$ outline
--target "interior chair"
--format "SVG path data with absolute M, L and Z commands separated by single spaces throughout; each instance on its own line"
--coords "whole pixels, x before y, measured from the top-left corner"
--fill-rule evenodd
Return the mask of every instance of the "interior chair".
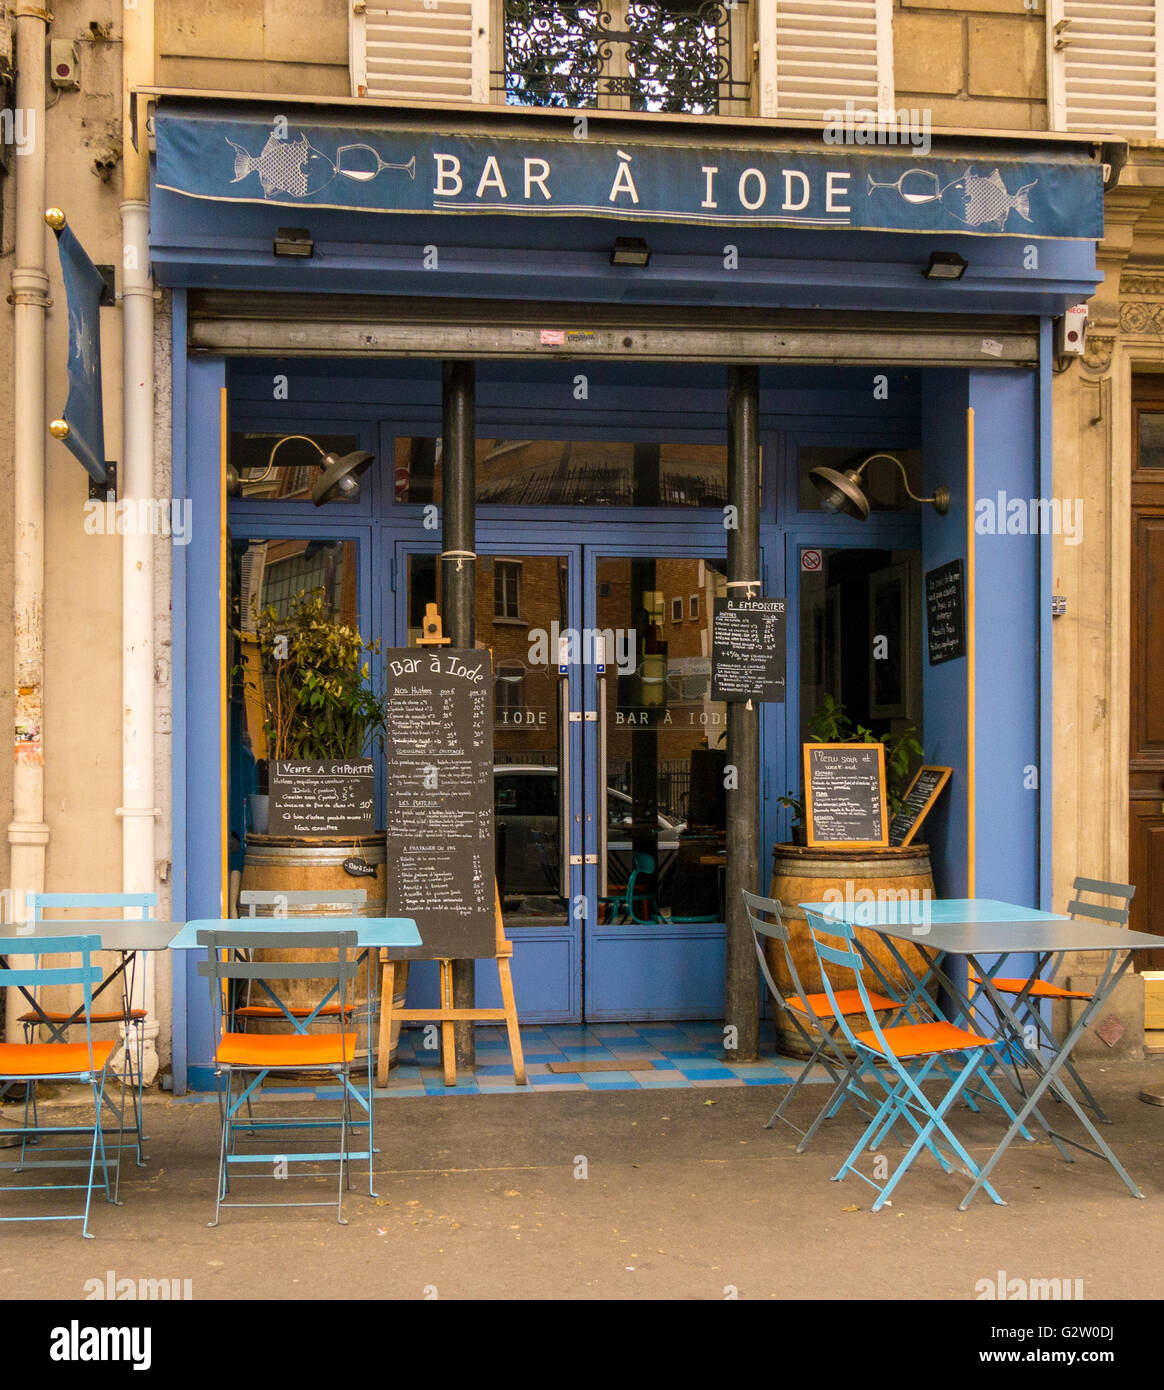
M 1075 1000 L 1090 1002 L 1093 996 L 1090 992 L 1069 989 L 1052 982 L 1060 971 L 1066 952 L 1060 950 L 1048 960 L 1047 976 L 992 978 L 993 987 L 1001 993 L 1018 996 L 1017 1015 L 1034 1029 L 1035 1046 L 1041 1049 L 1045 1042 L 1053 1044 L 1047 1024 L 1039 1006 L 1041 1002 Z M 1133 885 L 1097 880 L 1077 875 L 1073 887 L 1075 897 L 1068 903 L 1067 912 L 1072 919 L 1088 918 L 1123 927 L 1127 926 L 1135 890 Z M 1101 1122 L 1112 1123 L 1082 1079 L 1069 1058 L 1064 1064 L 1087 1104 Z M 1114 907 L 1086 901 L 1084 895 L 1122 899 L 1122 906 Z
M 742 890 L 761 972 L 775 1007 L 791 1023 L 809 1051 L 809 1057 L 764 1128 L 772 1128 L 779 1118 L 801 1136 L 795 1152 L 803 1153 L 825 1119 L 832 1117 L 849 1097 L 869 1120 L 873 1116 L 868 1107 L 870 1096 L 860 1083 L 860 1075 L 869 1063 L 858 1054 L 846 1058 L 838 1037 L 838 1018 L 826 992 L 806 994 L 790 945 L 789 931 L 783 921 L 779 902 Z M 820 1063 L 827 1071 L 833 1083 L 829 1096 L 807 1130 L 802 1129 L 784 1114 L 802 1086 L 806 1084 L 814 1066 Z M 794 992 L 787 996 L 772 976 L 764 946 L 765 941 L 779 942 Z M 850 1014 L 863 1014 L 863 1002 L 856 988 L 837 993 L 836 1007 Z M 875 1009 L 888 1013 L 902 1008 L 896 999 L 871 991 L 868 998 Z
M 114 1147 L 117 1158 L 112 1190 L 102 1127 L 108 1064 L 117 1044 L 93 1041 L 93 986 L 103 980 L 102 968 L 91 959 L 100 948 L 99 936 L 81 935 L 48 938 L 0 937 L 0 989 L 19 989 L 24 993 L 52 987 L 82 987 L 83 1004 L 78 1024 L 84 1028 L 84 1042 L 68 1043 L 58 1031 L 50 1042 L 0 1043 L 0 1081 L 23 1083 L 31 1095 L 39 1081 L 80 1083 L 90 1087 L 93 1109 L 93 1122 L 83 1125 L 39 1125 L 35 1118 L 29 1124 L 29 1105 L 26 1099 L 24 1125 L 8 1129 L 8 1134 L 21 1139 L 21 1158 L 0 1163 L 0 1170 L 36 1173 L 44 1169 L 88 1168 L 83 1183 L 4 1184 L 4 1192 L 55 1191 L 84 1191 L 84 1206 L 80 1212 L 0 1217 L 0 1222 L 81 1220 L 83 1237 L 90 1238 L 88 1220 L 98 1161 L 106 1199 L 117 1204 L 120 1169 L 120 1144 Z M 88 1142 L 42 1145 L 40 1158 L 28 1157 L 27 1143 L 61 1136 Z M 80 955 L 80 964 L 44 964 L 45 958 Z M 33 967 L 9 966 L 9 958 L 32 957 Z M 122 1116 L 125 1099 L 125 1078 L 122 1074 Z
M 137 1165 L 144 1166 L 143 1100 L 144 1086 L 144 1025 L 147 1015 L 145 1010 L 132 1007 L 137 958 L 135 953 L 120 974 L 121 998 L 119 1007 L 110 1007 L 109 1001 L 90 1015 L 91 1024 L 118 1024 L 123 1028 L 125 1064 L 132 1101 Z M 44 921 L 44 909 L 90 912 L 110 910 L 135 911 L 139 920 L 148 920 L 159 902 L 157 893 L 28 893 L 25 900 L 33 922 Z M 35 1008 L 19 1016 L 18 1021 L 23 1025 L 26 1041 L 32 1042 L 36 1028 L 47 1028 L 53 1041 L 64 1041 L 68 1029 L 84 1021 L 79 1010 L 68 1012 Z M 95 1001 L 119 978 L 115 974 L 106 980 L 93 996 Z M 82 931 L 92 923 L 77 920 L 78 932 Z M 124 1143 L 124 1133 L 118 1133 L 118 1143 Z M 106 1137 L 112 1137 L 112 1131 L 106 1126 Z
M 626 921 L 636 924 L 658 923 L 664 920 L 659 905 L 655 891 L 647 891 L 640 887 L 640 880 L 648 879 L 655 873 L 656 861 L 654 855 L 641 851 L 634 851 L 632 872 L 629 876 L 622 905 Z M 636 905 L 642 906 L 645 915 L 640 916 L 636 910 Z
M 216 1074 L 220 1079 L 222 1125 L 214 1220 L 207 1224 L 217 1227 L 223 1207 L 331 1207 L 331 1202 L 251 1202 L 230 1200 L 232 1171 L 249 1178 L 281 1178 L 280 1165 L 338 1163 L 337 1222 L 346 1224 L 341 1211 L 345 1184 L 350 1188 L 352 1162 L 367 1159 L 369 1191 L 372 1196 L 373 1102 L 370 1090 L 366 1103 L 352 1081 L 357 1035 L 345 1027 L 358 969 L 358 937 L 355 930 L 280 932 L 198 930 L 198 945 L 208 947 L 208 959 L 199 962 L 199 973 L 209 979 L 212 1008 L 223 1024 L 215 1054 Z M 304 1024 L 312 1024 L 334 997 L 340 1008 L 328 1017 L 335 1027 L 324 1032 L 269 1035 L 231 1031 L 229 1013 L 223 1016 L 222 1005 L 235 981 L 265 981 L 270 978 L 319 981 L 324 988 L 322 1000 Z M 338 1121 L 330 1116 L 241 1120 L 240 1112 L 270 1074 L 296 1076 L 327 1071 L 339 1079 L 341 1108 Z M 339 1125 L 339 1149 L 289 1152 L 283 1140 L 286 1130 L 299 1129 L 314 1133 Z M 315 953 L 313 959 L 256 962 L 250 957 L 253 950 L 271 948 Z M 367 1114 L 367 1148 L 357 1152 L 352 1150 L 353 1100 Z M 255 1153 L 239 1150 L 241 1136 L 277 1138 L 278 1150 Z
M 922 1148 L 930 1151 L 944 1171 L 951 1172 L 959 1161 L 974 1179 L 980 1170 L 944 1118 L 974 1077 L 978 1075 L 1011 1122 L 1017 1117 L 991 1079 L 984 1065 L 998 1039 L 969 1032 L 943 1020 L 883 1027 L 865 980 L 865 960 L 857 946 L 854 925 L 806 909 L 806 917 L 830 1005 L 850 1046 L 866 1061 L 874 1064 L 866 1073 L 878 1079 L 886 1098 L 833 1179 L 840 1182 L 851 1171 L 879 1192 L 871 1210 L 880 1211 Z M 883 1185 L 860 1171 L 855 1162 L 867 1149 L 871 1154 L 902 1119 L 914 1131 L 915 1139 Z M 842 996 L 849 991 L 838 989 L 832 977 L 838 970 L 853 978 L 868 1028 L 854 1029 L 853 1015 L 843 1009 Z M 938 1103 L 931 1101 L 922 1087 L 942 1061 L 950 1067 L 945 1076 L 950 1083 Z M 987 1181 L 982 1187 L 996 1204 L 1006 1205 Z M 956 1158 L 952 1161 L 938 1144 L 939 1137 L 945 1140 Z M 963 1059 L 960 1069 L 950 1059 Z

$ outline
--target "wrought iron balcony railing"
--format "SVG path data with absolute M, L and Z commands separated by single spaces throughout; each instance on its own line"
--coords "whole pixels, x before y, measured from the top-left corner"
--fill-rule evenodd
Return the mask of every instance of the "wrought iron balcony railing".
M 729 102 L 747 102 L 750 82 L 746 37 L 747 0 L 607 0 L 603 3 L 555 3 L 551 0 L 504 0 L 503 71 L 493 73 L 494 88 L 505 91 L 507 103 L 578 108 L 616 106 L 638 111 L 717 113 Z

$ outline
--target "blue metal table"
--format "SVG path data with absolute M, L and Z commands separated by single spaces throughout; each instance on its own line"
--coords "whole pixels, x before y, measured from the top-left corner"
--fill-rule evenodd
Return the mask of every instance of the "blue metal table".
M 1096 1017 L 1131 963 L 1135 950 L 1164 947 L 1164 938 L 1081 918 L 1076 919 L 991 899 L 936 899 L 916 901 L 800 904 L 823 916 L 843 920 L 881 935 L 910 985 L 906 1008 L 920 1001 L 930 977 L 937 979 L 957 1005 L 965 1025 L 985 1036 L 969 997 L 939 964 L 944 955 L 966 957 L 1008 1038 L 1038 1078 L 1026 1098 L 1009 1129 L 958 1207 L 965 1210 L 1030 1116 L 1039 1121 L 1066 1161 L 1072 1161 L 1064 1143 L 1109 1162 L 1134 1197 L 1144 1197 L 1058 1075 L 1088 1025 Z M 994 978 L 1008 955 L 1034 953 L 1039 959 L 1029 978 L 1036 979 L 1048 959 L 1060 951 L 1095 951 L 1107 954 L 1107 964 L 1090 999 L 1048 1063 L 1037 1048 L 1026 1046 L 1023 1027 L 1015 1012 L 1027 996 L 1025 990 L 1011 1006 L 994 986 Z M 1095 1150 L 1054 1131 L 1038 1110 L 1039 1099 L 1048 1091 L 1066 1104 L 1098 1146 Z M 927 960 L 927 973 L 921 980 L 894 944 L 895 939 L 912 944 Z M 982 958 L 997 957 L 988 967 Z

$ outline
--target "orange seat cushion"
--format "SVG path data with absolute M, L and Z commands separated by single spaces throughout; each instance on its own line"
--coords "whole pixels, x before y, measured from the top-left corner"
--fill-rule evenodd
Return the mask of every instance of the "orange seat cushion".
M 18 1021 L 22 1023 L 43 1023 L 47 1021 L 62 1023 L 71 1020 L 76 1024 L 83 1022 L 82 1018 L 74 1018 L 72 1012 L 61 1012 L 46 1010 L 41 1014 L 30 1012 L 21 1015 Z M 125 1011 L 117 1011 L 93 1013 L 90 1017 L 91 1023 L 111 1023 L 125 1021 Z M 129 1017 L 133 1020 L 142 1020 L 146 1018 L 146 1010 L 130 1010 Z
M 859 989 L 835 990 L 836 1006 L 835 1013 L 826 992 L 806 995 L 811 1011 L 819 1017 L 860 1014 L 865 1011 Z M 901 1003 L 869 991 L 869 1002 L 876 1012 L 902 1008 Z M 798 995 L 785 999 L 789 1007 L 795 1009 L 803 1015 L 806 1011 Z
M 1060 999 L 1070 999 L 1089 1000 L 1093 997 L 1089 992 L 1073 991 L 1042 980 L 1038 980 L 1031 986 L 1029 997 Z M 1020 994 L 1026 988 L 1028 981 L 1021 978 L 1002 978 L 991 981 L 996 988 L 1005 993 Z
M 991 1040 L 958 1028 L 946 1022 L 933 1022 L 924 1024 L 904 1025 L 883 1030 L 886 1042 L 893 1055 L 900 1057 L 923 1055 L 991 1046 Z M 854 1034 L 857 1041 L 881 1054 L 882 1049 L 872 1031 Z
M 218 1062 L 228 1065 L 266 1068 L 337 1065 L 353 1059 L 356 1046 L 355 1032 L 342 1034 L 306 1035 L 301 1034 L 269 1035 L 227 1033 L 223 1035 L 216 1054 Z
M 89 1049 L 87 1044 L 40 1043 L 36 1044 L 0 1044 L 0 1076 L 15 1076 L 63 1075 L 89 1072 Z M 104 1068 L 115 1047 L 114 1042 L 94 1042 L 92 1046 L 93 1065 L 98 1071 Z
M 265 1019 L 287 1017 L 282 1010 L 276 1006 L 256 1005 L 246 1005 L 235 1010 L 235 1017 Z M 340 1012 L 341 1006 L 337 1003 L 326 1005 L 319 1009 L 315 1017 L 336 1017 Z M 287 1012 L 296 1018 L 306 1018 L 312 1015 L 312 1008 L 301 1006 L 288 1006 Z M 349 1006 L 344 1009 L 345 1018 L 355 1011 Z

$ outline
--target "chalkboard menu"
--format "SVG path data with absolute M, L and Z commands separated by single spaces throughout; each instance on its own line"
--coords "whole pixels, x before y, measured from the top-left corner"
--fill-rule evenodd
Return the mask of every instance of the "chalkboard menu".
M 965 606 L 963 563 L 960 558 L 925 573 L 928 648 L 929 663 L 934 666 L 966 655 Z
M 493 807 L 493 677 L 489 651 L 431 647 L 388 650 L 385 654 L 388 706 L 386 733 L 386 818 L 388 914 L 416 920 L 423 946 L 389 952 L 395 958 L 475 958 L 495 956 L 495 869 Z
M 888 843 L 885 780 L 884 744 L 872 743 L 804 744 L 805 808 L 808 847 L 885 847 Z
M 785 600 L 761 597 L 750 599 L 717 599 L 713 605 L 712 700 L 729 702 L 746 700 L 784 702 L 786 662 L 785 639 Z
M 375 791 L 374 766 L 371 760 L 294 762 L 272 760 L 269 765 L 269 810 L 268 833 L 274 835 L 337 836 L 371 835 L 375 830 Z
M 906 793 L 902 810 L 893 816 L 890 825 L 890 844 L 896 846 L 908 845 L 913 839 L 922 822 L 952 774 L 952 767 L 923 766 L 918 772 Z

